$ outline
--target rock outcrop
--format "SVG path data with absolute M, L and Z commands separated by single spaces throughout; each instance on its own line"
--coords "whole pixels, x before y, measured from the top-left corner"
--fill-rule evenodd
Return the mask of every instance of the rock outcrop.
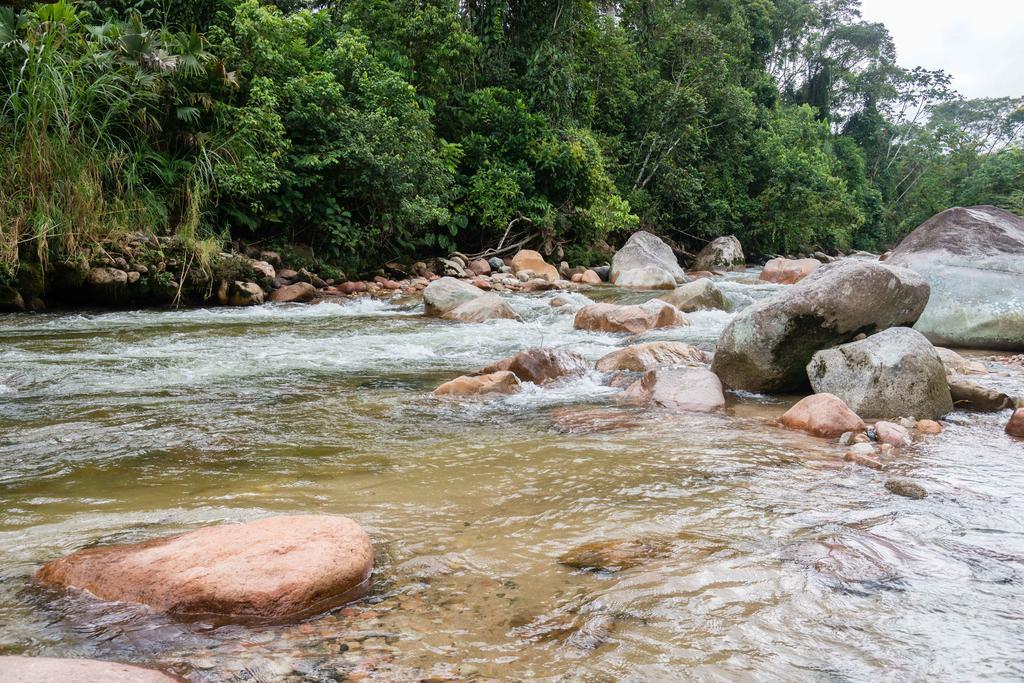
M 583 307 L 576 314 L 574 321 L 575 329 L 599 332 L 621 332 L 635 334 L 655 329 L 684 326 L 690 324 L 680 311 L 668 303 L 658 300 L 653 300 L 643 304 L 635 305 L 619 305 L 604 303 L 591 304 Z
M 717 238 L 710 242 L 699 252 L 691 266 L 691 270 L 702 271 L 721 271 L 744 270 L 746 263 L 745 257 L 740 241 L 734 236 L 730 235 Z
M 836 438 L 847 432 L 858 433 L 866 430 L 866 426 L 861 418 L 848 407 L 839 397 L 829 394 L 816 394 L 802 399 L 780 418 L 780 422 L 787 428 L 806 432 L 815 436 L 830 438 Z
M 634 345 L 610 353 L 597 360 L 596 369 L 600 372 L 643 372 L 664 367 L 688 365 L 702 365 L 708 363 L 710 359 L 705 352 L 686 343 L 661 341 Z
M 1017 350 L 1024 348 L 1024 218 L 992 206 L 976 206 L 969 208 L 953 208 L 936 215 L 908 235 L 893 252 L 887 263 L 912 269 L 922 275 L 932 288 L 932 298 L 915 327 L 935 344 L 959 347 Z
M 952 400 L 957 409 L 964 409 L 985 412 L 995 412 L 1014 407 L 1014 401 L 1012 397 L 1000 391 L 982 386 L 976 383 L 961 379 L 952 379 L 949 383 Z
M 675 290 L 658 298 L 673 305 L 685 313 L 701 310 L 719 310 L 728 311 L 731 307 L 721 290 L 709 278 L 701 278 L 675 288 Z
M 669 287 L 686 282 L 687 278 L 671 248 L 657 236 L 645 231 L 638 231 L 632 235 L 626 243 L 613 257 L 609 280 L 613 284 L 624 286 L 647 287 L 646 282 L 660 283 L 661 288 L 671 280 Z M 620 281 L 625 275 L 625 282 L 632 283 L 627 285 Z M 627 275 L 631 270 L 640 272 Z
M 282 623 L 318 614 L 361 597 L 369 589 L 374 550 L 367 534 L 353 520 L 333 515 L 275 516 L 243 524 L 223 524 L 135 544 L 89 548 L 43 565 L 35 577 L 45 585 L 84 589 L 100 599 L 136 603 L 180 617 L 226 622 Z
M 577 353 L 564 349 L 542 348 L 532 348 L 497 362 L 481 370 L 482 375 L 507 371 L 511 372 L 521 381 L 542 385 L 565 378 L 584 375 L 589 366 L 585 358 Z
M 796 284 L 818 269 L 822 264 L 818 259 L 795 259 L 775 258 L 766 263 L 760 276 L 760 280 L 777 284 Z
M 855 413 L 864 418 L 889 418 L 903 416 L 930 419 L 937 419 L 952 411 L 953 407 L 944 365 L 930 342 L 920 333 L 905 327 L 896 327 L 881 332 L 861 341 L 853 342 L 817 352 L 807 367 L 807 373 L 815 393 L 829 393 L 840 397 Z
M 423 291 L 423 298 L 426 315 L 441 316 L 466 302 L 482 296 L 484 292 L 476 287 L 464 281 L 449 277 L 443 277 L 430 283 Z
M 798 284 L 781 290 L 771 297 L 744 310 L 733 319 L 720 336 L 712 368 L 727 385 L 736 389 L 764 392 L 800 390 L 808 384 L 806 366 L 817 351 L 850 341 L 860 333 L 870 334 L 890 327 L 913 325 L 928 302 L 929 288 L 921 277 L 911 271 L 874 262 L 844 259 L 822 267 Z

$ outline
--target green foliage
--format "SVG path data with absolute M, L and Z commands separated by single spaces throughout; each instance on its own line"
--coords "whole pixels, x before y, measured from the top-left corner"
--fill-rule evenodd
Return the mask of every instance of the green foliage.
M 298 0 L 120 0 L 63 2 L 0 11 L 0 173 L 0 261 L 9 279 L 22 264 L 74 259 L 83 245 L 133 228 L 180 236 L 201 264 L 226 239 L 309 246 L 308 262 L 322 269 L 374 270 L 388 260 L 456 250 L 471 252 L 524 241 L 547 252 L 588 260 L 602 241 L 618 242 L 641 226 L 694 250 L 718 235 L 737 234 L 750 255 L 854 247 L 883 249 L 934 213 L 957 203 L 991 203 L 1024 210 L 1021 150 L 1024 104 L 1020 98 L 961 100 L 942 71 L 900 68 L 886 27 L 861 19 L 858 0 L 566 0 L 556 3 L 485 0 L 341 0 L 329 4 Z

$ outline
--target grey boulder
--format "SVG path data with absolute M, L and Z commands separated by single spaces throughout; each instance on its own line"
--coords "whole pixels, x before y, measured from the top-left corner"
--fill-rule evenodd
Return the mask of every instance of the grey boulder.
M 630 282 L 640 282 L 655 281 L 662 282 L 673 281 L 678 284 L 687 282 L 687 278 L 671 248 L 657 236 L 645 231 L 638 231 L 632 235 L 626 243 L 613 257 L 609 278 L 610 283 L 619 284 L 620 279 Z M 655 277 L 656 271 L 664 272 Z M 633 275 L 629 271 L 639 271 Z
M 730 235 L 717 238 L 706 245 L 697 255 L 691 267 L 693 271 L 702 271 L 743 270 L 747 262 L 740 243 L 735 236 Z
M 844 259 L 831 264 L 823 265 L 799 283 L 781 290 L 771 297 L 744 310 L 731 321 L 719 338 L 712 369 L 729 386 L 736 389 L 760 392 L 777 392 L 804 389 L 808 382 L 806 366 L 817 351 L 850 341 L 860 333 L 870 334 L 890 327 L 914 325 L 928 301 L 929 287 L 922 277 L 911 271 L 875 262 Z
M 897 327 L 888 329 L 866 339 L 817 352 L 807 367 L 807 373 L 815 393 L 830 393 L 839 397 L 855 412 L 863 418 L 889 418 L 908 416 L 924 419 L 937 419 L 954 410 L 944 366 L 933 346 L 923 335 L 910 328 Z
M 680 286 L 658 298 L 675 306 L 683 312 L 693 312 L 699 310 L 721 310 L 728 311 L 732 307 L 720 289 L 709 278 L 701 278 Z
M 935 344 L 959 347 L 1017 350 L 1024 349 L 1024 218 L 992 206 L 977 206 L 968 208 L 953 208 L 936 215 L 908 235 L 887 260 L 888 264 L 909 268 L 921 274 L 932 288 L 932 295 L 927 308 L 915 327 Z

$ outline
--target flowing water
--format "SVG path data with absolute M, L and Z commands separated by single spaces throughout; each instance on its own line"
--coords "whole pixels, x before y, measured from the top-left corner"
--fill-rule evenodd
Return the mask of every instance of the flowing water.
M 885 473 L 846 464 L 838 444 L 779 429 L 773 421 L 793 400 L 731 393 L 728 415 L 669 415 L 618 406 L 600 374 L 482 402 L 439 401 L 429 395 L 437 384 L 533 345 L 571 348 L 593 360 L 635 338 L 573 331 L 571 312 L 585 300 L 575 293 L 568 307 L 552 308 L 552 294 L 510 297 L 527 322 L 453 323 L 423 317 L 420 302 L 403 299 L 237 309 L 0 315 L 0 654 L 95 657 L 153 665 L 193 680 L 492 679 L 591 680 L 905 680 L 1022 679 L 1024 669 L 1024 446 L 1002 433 L 1008 414 L 952 414 L 944 431 L 896 455 Z M 178 623 L 136 607 L 39 589 L 30 577 L 43 562 L 85 546 L 140 540 L 217 522 L 247 520 L 284 512 L 351 515 L 371 534 L 377 550 L 374 592 L 355 605 L 293 626 L 252 628 Z M 661 539 L 663 552 L 634 568 L 614 573 L 576 571 L 558 563 L 561 554 L 582 543 L 640 537 Z M 643 339 L 680 339 L 710 350 L 730 314 L 701 311 L 691 327 L 648 334 Z M 981 353 L 992 372 L 979 382 L 1024 394 L 1024 372 Z M 741 274 L 721 285 L 740 305 L 773 291 Z M 923 501 L 894 496 L 883 485 L 893 475 L 909 477 L 929 490 Z M 645 295 L 602 290 L 602 296 L 637 300 Z

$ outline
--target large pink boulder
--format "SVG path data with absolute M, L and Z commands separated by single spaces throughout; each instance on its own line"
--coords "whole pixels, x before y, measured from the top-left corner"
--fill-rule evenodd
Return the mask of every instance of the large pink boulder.
M 183 680 L 152 669 L 114 662 L 84 659 L 8 656 L 1 656 L 0 661 L 0 680 L 13 683 L 177 683 Z
M 779 284 L 795 284 L 813 272 L 822 265 L 820 261 L 811 258 L 794 260 L 782 258 L 778 258 L 767 261 L 759 278 L 763 281 Z
M 690 323 L 677 308 L 665 302 L 655 299 L 639 305 L 621 305 L 602 303 L 587 305 L 578 311 L 574 320 L 574 329 L 602 332 L 622 332 L 636 334 L 653 329 L 686 326 Z
M 40 657 L 1 656 L 0 661 L 0 680 L 12 683 L 84 683 L 88 682 L 107 683 L 177 683 L 182 680 L 152 669 L 114 662 L 84 659 L 73 659 Z
M 208 619 L 221 622 L 282 623 L 318 614 L 361 597 L 369 590 L 374 551 L 369 537 L 353 520 L 337 515 L 274 516 L 243 524 L 224 524 L 197 529 L 187 533 L 133 544 L 89 548 L 45 564 L 35 576 L 42 584 L 86 590 L 101 599 L 137 603 L 180 617 Z
M 781 423 L 787 428 L 806 432 L 816 436 L 831 438 L 837 437 L 847 432 L 862 432 L 866 430 L 866 425 L 841 399 L 827 392 L 806 397 L 795 405 L 781 417 Z

